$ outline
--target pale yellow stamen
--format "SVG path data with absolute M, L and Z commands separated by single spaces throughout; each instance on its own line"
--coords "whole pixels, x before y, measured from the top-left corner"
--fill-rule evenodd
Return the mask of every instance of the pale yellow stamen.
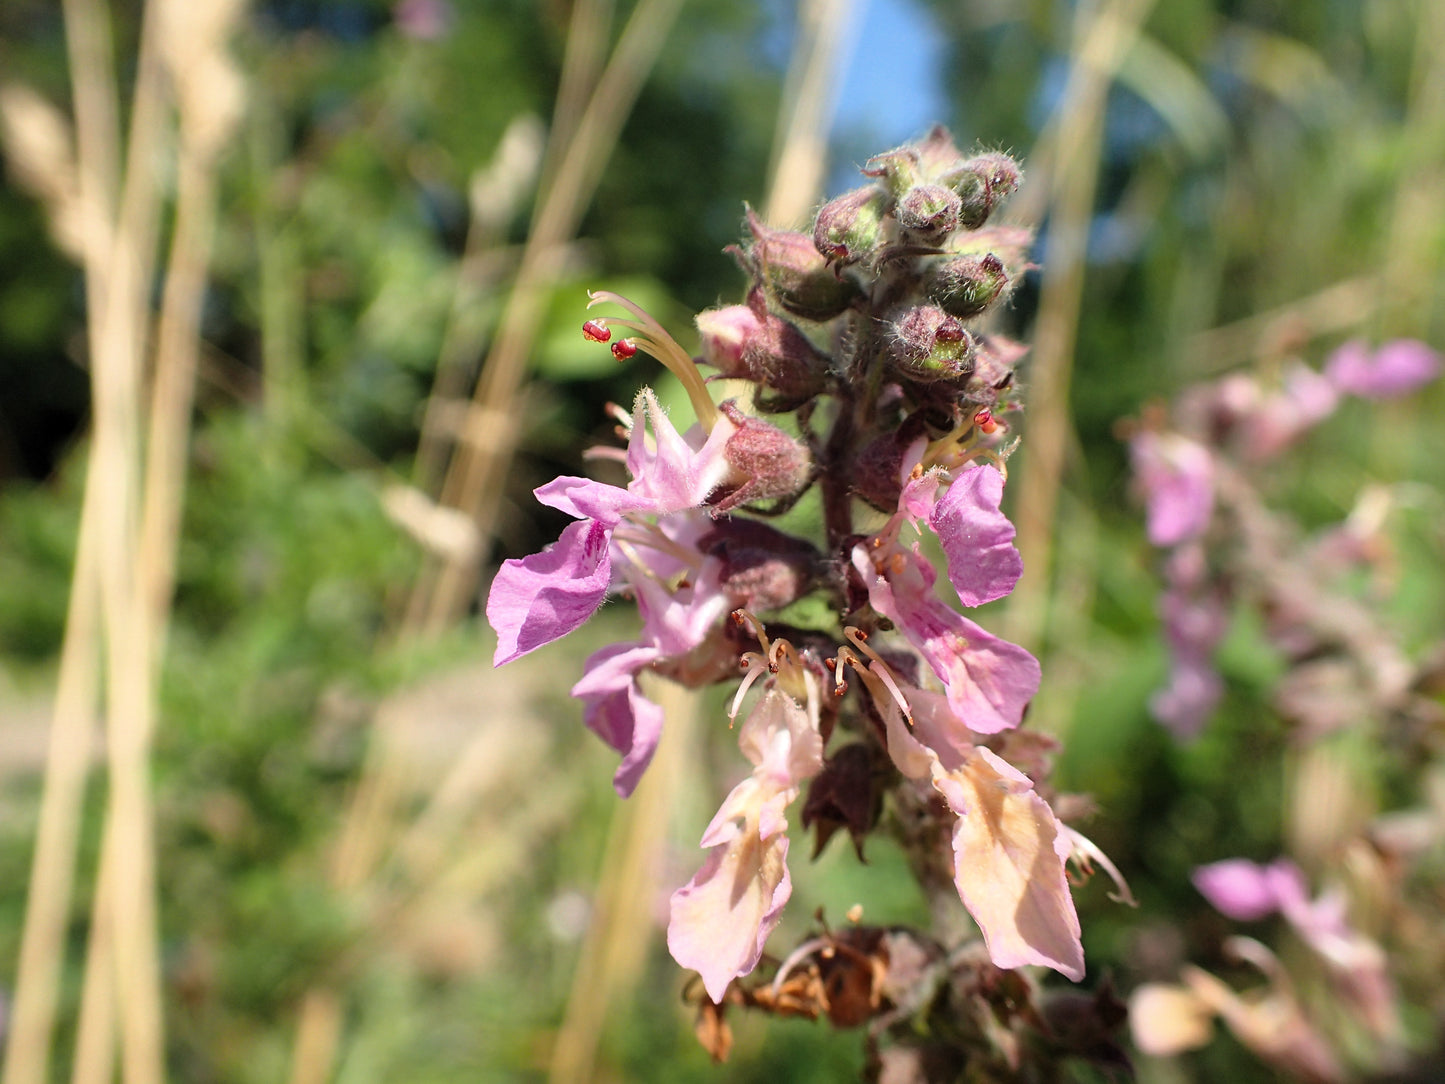
M 671 371 L 683 383 L 699 422 L 705 432 L 711 433 L 720 415 L 708 392 L 702 375 L 691 357 L 654 318 L 639 306 L 618 294 L 606 290 L 589 292 L 588 308 L 604 303 L 613 303 L 621 306 L 634 316 L 636 320 L 608 319 L 610 325 L 628 328 L 636 333 L 631 339 L 637 347 L 655 358 Z

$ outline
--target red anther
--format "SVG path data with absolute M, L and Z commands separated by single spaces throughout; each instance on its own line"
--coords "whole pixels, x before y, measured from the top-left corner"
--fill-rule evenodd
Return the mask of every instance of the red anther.
M 637 352 L 637 346 L 629 339 L 621 339 L 611 345 L 611 351 L 614 357 L 620 361 L 625 361 L 633 357 Z
M 837 663 L 835 658 L 830 657 L 824 660 L 824 665 L 828 670 L 833 671 L 836 669 Z
M 855 629 L 855 637 L 859 640 L 866 642 L 869 638 L 869 634 L 864 630 L 860 629 Z
M 848 690 L 848 682 L 844 680 L 837 683 L 834 690 L 834 695 L 837 697 L 841 697 Z
M 746 616 L 746 610 L 738 609 L 731 612 L 730 616 L 733 621 L 740 626 L 743 624 Z
M 608 342 L 611 338 L 611 331 L 603 321 L 586 320 L 582 326 L 582 330 L 585 338 L 595 342 Z
M 985 434 L 993 434 L 999 427 L 999 423 L 994 420 L 990 410 L 985 408 L 979 410 L 973 417 L 974 424 Z

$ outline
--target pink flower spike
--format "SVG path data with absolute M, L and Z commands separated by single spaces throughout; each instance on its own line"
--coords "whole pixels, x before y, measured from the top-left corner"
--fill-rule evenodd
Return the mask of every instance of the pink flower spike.
M 960 472 L 931 512 L 929 521 L 939 538 L 947 560 L 948 577 L 965 606 L 974 607 L 1004 597 L 1012 591 L 1022 572 L 1022 558 L 1013 543 L 1015 528 L 1000 509 L 1004 486 L 1002 474 L 991 466 L 977 465 Z
M 1397 339 L 1384 344 L 1372 354 L 1362 340 L 1350 340 L 1337 349 L 1326 363 L 1325 375 L 1340 391 L 1364 398 L 1377 399 L 1400 397 L 1411 393 L 1438 377 L 1442 368 L 1442 356 L 1422 342 L 1412 339 Z
M 503 665 L 580 627 L 602 604 L 611 578 L 610 530 L 597 521 L 588 519 L 569 525 L 555 544 L 525 559 L 504 561 L 493 582 L 486 605 L 486 616 L 499 638 L 494 657 L 494 667 Z
M 1219 912 L 1236 921 L 1257 921 L 1275 912 L 1281 905 L 1279 889 L 1285 886 L 1280 872 L 1245 859 L 1229 859 L 1196 868 L 1192 876 L 1193 884 Z

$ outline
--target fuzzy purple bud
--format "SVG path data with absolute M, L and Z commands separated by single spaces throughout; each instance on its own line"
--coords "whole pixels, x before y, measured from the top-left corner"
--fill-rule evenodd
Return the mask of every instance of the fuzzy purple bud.
M 697 542 L 699 550 L 720 561 L 719 585 L 732 605 L 757 613 L 779 609 L 792 603 L 812 588 L 821 562 L 820 554 L 811 543 L 787 534 L 755 519 L 728 517 L 719 520 Z
M 881 511 L 891 512 L 897 509 L 903 482 L 903 465 L 917 462 L 927 435 L 927 427 L 924 412 L 917 412 L 904 419 L 897 429 L 888 431 L 870 441 L 857 455 L 851 469 L 851 489 L 854 494 Z
M 782 308 L 793 315 L 813 320 L 828 320 L 840 314 L 862 295 L 856 280 L 836 273 L 808 235 L 794 231 L 771 229 L 749 209 L 747 213 L 748 227 L 754 239 L 744 255 L 748 267 Z
M 965 378 L 973 372 L 974 339 L 957 319 L 939 307 L 928 305 L 909 310 L 891 326 L 892 333 L 891 356 L 899 370 L 911 379 L 927 382 Z
M 999 297 L 1008 285 L 1009 279 L 1003 264 L 996 255 L 990 253 L 982 256 L 964 256 L 935 263 L 925 274 L 924 287 L 926 295 L 946 312 L 960 319 L 968 319 L 980 314 Z
M 747 305 L 736 305 L 700 313 L 695 319 L 701 338 L 703 360 L 727 377 L 752 380 L 770 389 L 787 401 L 800 402 L 819 393 L 825 385 L 828 361 L 795 326 L 768 311 L 762 292 L 755 289 Z
M 728 479 L 719 499 L 712 506 L 715 514 L 725 513 L 743 505 L 759 501 L 791 498 L 803 490 L 811 480 L 812 468 L 811 455 L 806 445 L 774 426 L 742 411 L 730 400 L 720 404 L 719 410 L 737 428 L 725 443 L 723 455 L 730 469 Z
M 854 190 L 826 203 L 819 211 L 815 221 L 813 240 L 816 249 L 828 261 L 841 267 L 860 261 L 875 252 L 883 240 L 883 218 L 892 201 L 888 193 L 876 186 L 871 185 Z

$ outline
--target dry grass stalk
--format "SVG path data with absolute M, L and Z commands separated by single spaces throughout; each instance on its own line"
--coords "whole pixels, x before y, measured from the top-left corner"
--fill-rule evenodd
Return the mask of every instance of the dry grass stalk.
M 839 75 L 856 36 L 857 6 L 852 0 L 814 0 L 800 7 L 795 44 L 786 81 L 782 113 L 777 126 L 764 219 L 775 227 L 799 227 L 820 196 L 827 157 L 827 136 L 836 104 Z
M 154 0 L 144 13 L 124 189 L 116 211 L 117 109 L 106 14 L 93 0 L 68 0 L 65 11 L 76 107 L 76 196 L 82 208 L 95 426 L 69 619 L 47 780 L 17 993 L 17 1030 L 7 1052 L 6 1084 L 45 1080 L 64 925 L 68 918 L 79 806 L 97 689 L 95 601 L 99 594 L 107 686 L 109 799 L 82 1001 L 75 1080 L 109 1080 L 113 1075 L 117 1009 L 126 1081 L 160 1081 L 165 1073 L 157 934 L 149 759 L 159 661 L 170 595 L 203 286 L 214 210 L 213 161 L 236 110 L 218 109 L 214 79 L 229 70 L 217 52 L 238 7 L 207 6 L 208 23 L 189 22 L 170 40 L 171 77 L 182 107 L 180 198 L 156 358 L 157 378 L 145 482 L 141 479 L 142 365 L 150 283 L 163 194 L 153 167 L 166 127 L 163 20 L 176 24 L 183 6 Z M 199 96 L 193 90 L 203 78 L 211 83 Z
M 1085 272 L 1084 256 L 1095 199 L 1108 88 L 1153 6 L 1155 0 L 1115 0 L 1091 16 L 1081 15 L 1068 83 L 1060 97 L 1061 111 L 1051 128 L 1056 135 L 1048 179 L 1051 244 L 1048 265 L 1044 268 L 1032 352 L 1025 469 L 1020 474 L 1015 506 L 1019 550 L 1029 571 L 1010 598 L 1008 636 L 1026 646 L 1037 645 L 1044 632 L 1051 589 L 1052 539 L 1066 450 L 1073 439 L 1068 410 L 1073 351 L 1076 339 Z
M 87 472 L 76 564 L 73 576 L 41 810 L 17 977 L 14 1016 L 6 1048 L 5 1084 L 39 1084 L 47 1078 L 65 928 L 69 919 L 80 811 L 99 690 L 99 600 L 102 480 L 97 471 Z M 62 146 L 50 148 L 50 160 L 35 163 L 42 175 L 49 170 L 52 232 L 62 238 L 78 230 L 72 241 L 85 268 L 87 303 L 93 318 L 86 327 L 92 358 L 105 349 L 96 315 L 107 306 L 106 273 L 117 184 L 118 137 L 108 22 L 99 6 L 87 0 L 66 0 L 68 56 L 73 74 L 77 147 L 72 149 L 63 122 L 59 125 Z
M 554 1043 L 548 1077 L 550 1084 L 578 1084 L 597 1079 L 596 1053 L 608 1011 L 629 1002 L 653 939 L 639 930 L 653 928 L 649 916 L 662 887 L 659 877 L 678 795 L 687 779 L 699 704 L 699 694 L 672 683 L 658 681 L 655 699 L 664 710 L 667 724 L 655 758 L 630 800 L 614 807 L 593 901 L 592 917 L 573 976 L 566 1010 Z
M 644 80 L 651 70 L 679 8 L 681 0 L 644 0 L 635 9 L 596 87 L 574 137 L 567 144 L 552 184 L 544 191 L 506 308 L 474 393 L 483 418 L 512 418 L 513 406 L 537 332 L 545 290 L 565 246 L 573 236 Z M 477 522 L 484 558 L 515 440 L 514 424 L 489 429 L 472 421 L 454 454 L 441 493 L 442 502 L 465 512 Z M 435 635 L 465 611 L 477 586 L 477 562 L 429 561 L 413 591 L 404 631 Z

